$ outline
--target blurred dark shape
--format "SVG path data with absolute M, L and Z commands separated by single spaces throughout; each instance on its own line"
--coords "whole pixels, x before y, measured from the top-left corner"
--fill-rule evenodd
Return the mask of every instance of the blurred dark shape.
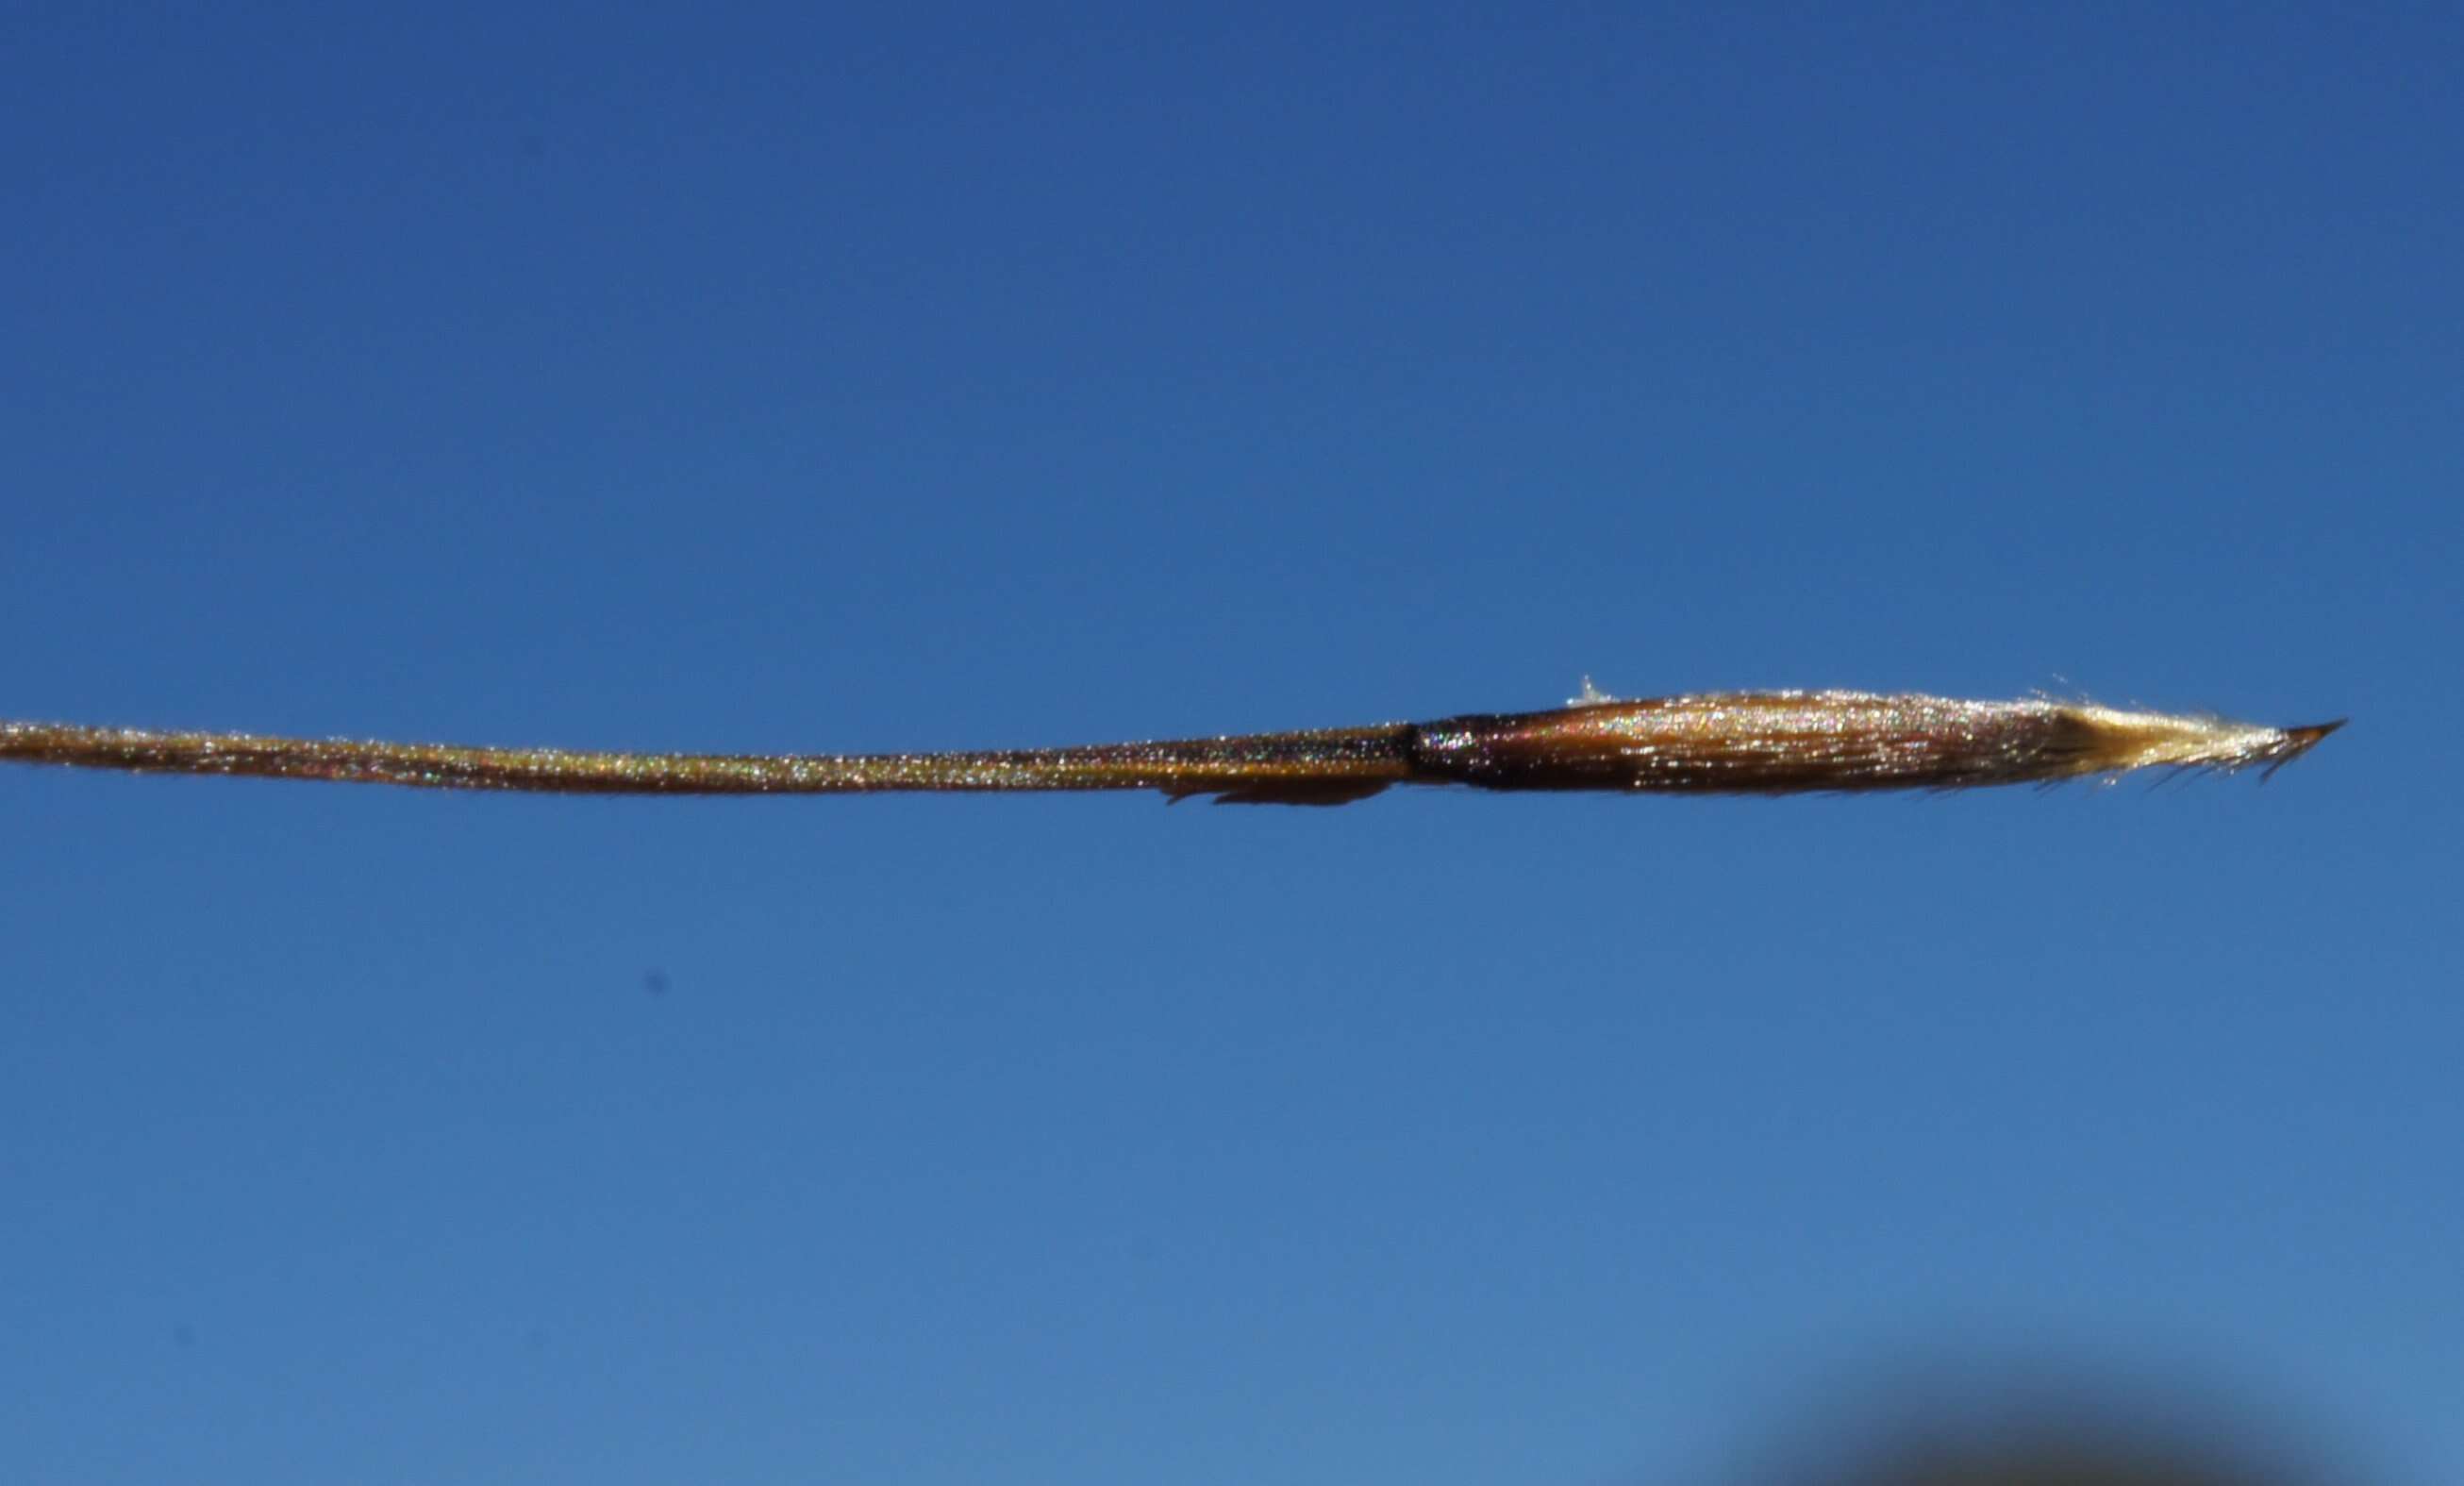
M 1744 1473 L 1747 1486 L 2357 1486 L 2368 1477 L 2332 1469 L 2298 1446 L 2286 1417 L 2135 1368 L 2091 1374 L 2033 1368 L 1962 1373 L 1936 1368 L 1834 1400 L 1806 1430 L 1794 1431 L 1777 1465 Z
M 643 984 L 649 994 L 654 997 L 664 996 L 671 989 L 671 984 L 668 974 L 662 969 L 653 968 L 646 973 Z
M 1820 1486 L 2324 1486 L 2324 1477 L 2296 1475 L 2256 1461 L 2230 1460 L 2211 1448 L 2152 1438 L 2101 1435 L 2092 1430 L 2074 1432 L 2048 1432 L 2038 1437 L 1961 1445 L 1935 1443 L 1864 1461 L 1844 1473 L 1817 1478 Z

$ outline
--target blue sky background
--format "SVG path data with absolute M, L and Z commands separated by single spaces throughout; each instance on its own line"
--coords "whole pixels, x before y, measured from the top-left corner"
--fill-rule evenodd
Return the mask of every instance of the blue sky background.
M 1338 810 L 1166 809 L 1152 797 L 705 802 L 538 800 L 15 770 L 0 775 L 0 1437 L 22 1481 L 1652 1482 L 1696 1478 L 1896 1358 L 2062 1355 L 2224 1386 L 2413 1482 L 2464 1467 L 2464 1009 L 2456 949 L 2459 489 L 2464 489 L 2464 25 L 2449 7 L 1155 8 L 189 8 L 14 5 L 1 23 L 0 716 L 648 749 L 899 749 L 1213 733 L 1554 704 L 1588 672 L 1613 692 L 1836 684 L 1996 697 L 2035 689 L 2352 728 L 2281 778 L 1934 798 L 1751 802 L 1397 794 Z

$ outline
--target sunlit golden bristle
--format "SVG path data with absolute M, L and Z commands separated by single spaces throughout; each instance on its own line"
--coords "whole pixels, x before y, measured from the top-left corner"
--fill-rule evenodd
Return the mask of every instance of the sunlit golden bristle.
M 1423 722 L 1050 748 L 878 754 L 727 755 L 581 751 L 101 728 L 66 724 L 0 722 L 0 760 L 142 772 L 233 775 L 461 789 L 632 794 L 734 794 L 1156 789 L 1176 799 L 1208 794 L 1221 803 L 1334 805 L 1367 797 L 1395 785 L 1463 785 L 1496 790 L 1784 793 L 1958 788 L 2115 775 L 2147 767 L 2271 771 L 2311 748 L 2342 722 L 2278 729 L 2199 716 L 2137 712 L 2047 700 L 1984 701 L 1844 691 L 1738 692 L 1617 701 L 1588 685 L 1573 705 L 1542 712 L 1465 715 Z

